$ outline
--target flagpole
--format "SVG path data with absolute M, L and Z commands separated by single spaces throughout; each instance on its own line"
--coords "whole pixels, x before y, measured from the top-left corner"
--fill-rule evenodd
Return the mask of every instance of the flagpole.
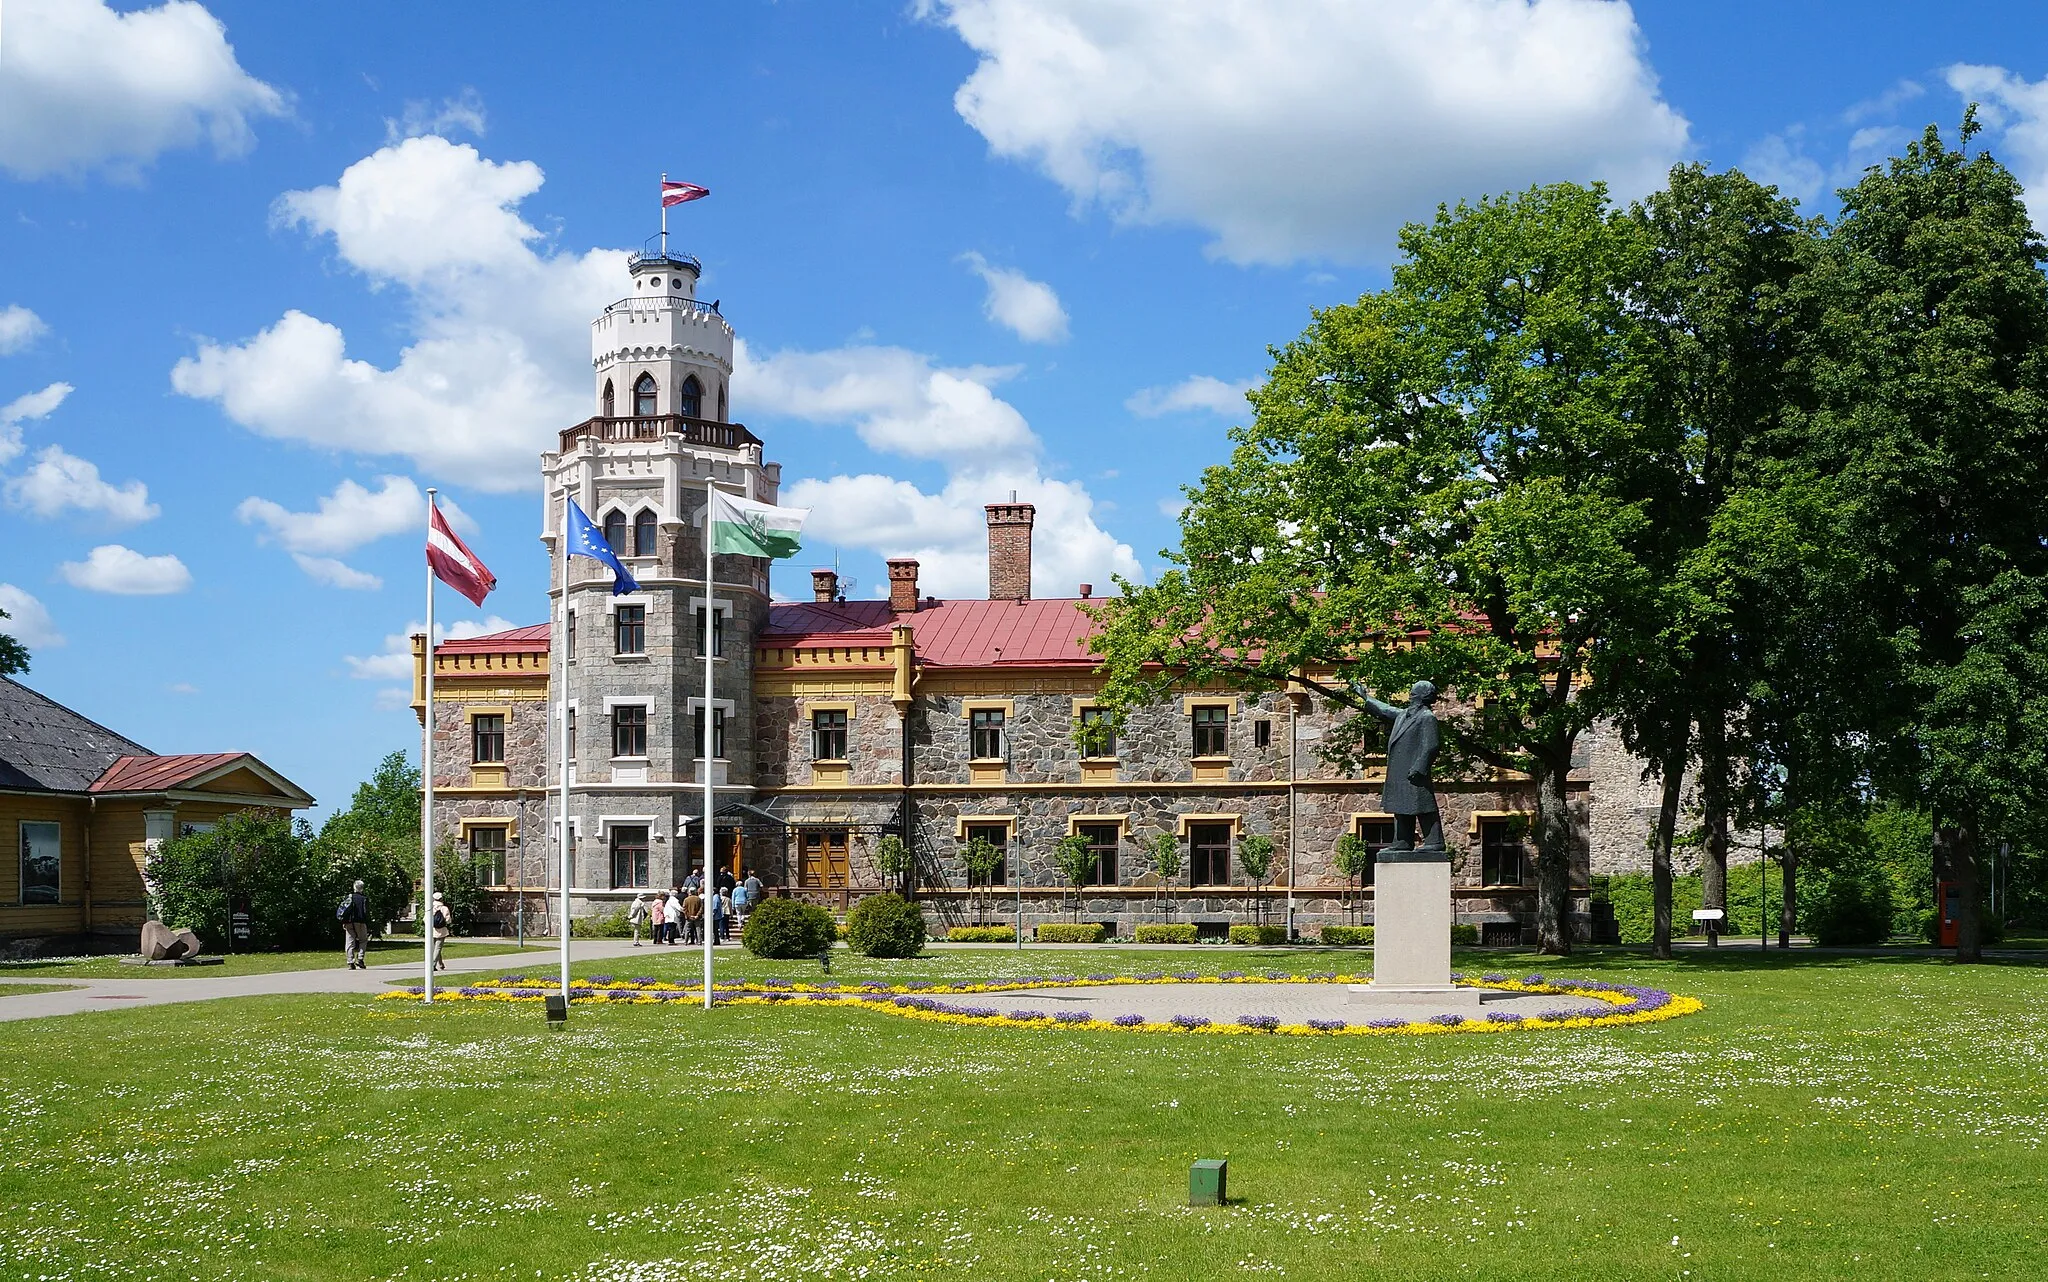
M 571 745 L 567 672 L 569 636 L 567 623 L 570 603 L 568 540 L 568 493 L 565 485 L 562 523 L 557 533 L 560 569 L 560 609 L 556 625 L 560 630 L 560 646 L 557 651 L 562 657 L 562 669 L 551 677 L 561 694 L 559 763 L 560 793 L 558 849 L 560 909 L 560 985 L 565 1011 L 569 1000 L 570 978 L 570 886 L 571 877 L 570 844 L 570 767 Z
M 435 649 L 434 640 L 435 569 L 430 560 L 427 567 L 426 582 L 424 698 L 422 765 L 423 792 L 422 831 L 424 887 L 421 892 L 424 960 L 423 999 L 430 1004 L 434 997 L 433 892 L 434 886 L 433 815 L 434 777 L 433 740 L 435 729 L 434 694 Z M 427 491 L 427 543 L 432 544 L 436 489 L 430 486 Z
M 703 758 L 704 868 L 707 897 L 704 918 L 704 1007 L 708 1011 L 712 1005 L 713 963 L 713 931 L 716 888 L 713 867 L 713 852 L 715 848 L 712 748 L 715 737 L 715 712 L 713 704 L 713 630 L 716 619 L 716 603 L 714 598 L 715 480 L 707 478 L 706 506 L 704 511 L 705 585 L 706 618 L 702 650 L 704 667 L 703 736 Z
M 660 177 L 662 182 L 660 208 L 660 240 L 662 257 L 666 260 L 666 240 L 667 236 L 666 219 L 666 211 L 668 206 L 666 186 L 667 178 L 665 170 Z

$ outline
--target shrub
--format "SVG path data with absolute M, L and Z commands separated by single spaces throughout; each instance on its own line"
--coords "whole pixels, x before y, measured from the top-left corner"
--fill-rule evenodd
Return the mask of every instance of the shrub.
M 846 923 L 846 938 L 852 951 L 865 956 L 884 958 L 904 958 L 917 956 L 923 949 L 928 935 L 922 908 L 893 893 L 886 893 L 865 898 L 850 913 Z
M 887 883 L 900 883 L 913 866 L 913 860 L 908 846 L 900 836 L 888 835 L 881 838 L 877 844 L 875 859 L 877 870 Z
M 819 906 L 798 899 L 770 898 L 751 911 L 742 934 L 742 941 L 747 950 L 760 958 L 787 959 L 815 956 L 827 947 L 836 936 L 836 926 L 830 914 Z
M 1197 941 L 1197 925 L 1191 923 L 1141 924 L 1135 928 L 1135 939 L 1137 943 L 1192 944 Z
M 1891 935 L 1893 924 L 1893 906 L 1889 881 L 1881 869 L 1867 870 L 1839 870 L 1830 875 L 1824 894 L 1810 911 L 1809 926 L 1818 944 L 1829 946 L 1863 946 L 1884 943 Z
M 280 811 L 254 810 L 227 815 L 211 830 L 172 839 L 145 859 L 146 881 L 167 925 L 194 931 L 210 951 L 330 947 L 340 933 L 334 912 L 347 887 L 329 859 L 313 849 L 309 825 Z M 250 916 L 250 937 L 245 941 L 231 940 L 231 901 L 245 903 Z
M 1369 945 L 1374 941 L 1374 926 L 1327 925 L 1321 928 L 1320 935 L 1321 942 L 1327 945 L 1342 946 Z
M 1286 931 L 1283 926 L 1267 925 L 1234 925 L 1229 928 L 1228 939 L 1231 944 L 1270 946 L 1286 943 Z
M 1035 938 L 1040 942 L 1077 943 L 1099 943 L 1105 934 L 1102 923 L 1046 923 L 1036 926 Z
M 1014 943 L 1017 937 L 1014 926 L 955 926 L 948 929 L 947 937 L 950 942 L 993 943 Z
M 1480 941 L 1480 929 L 1476 924 L 1466 923 L 1454 923 L 1451 928 L 1451 942 L 1455 945 L 1478 945 Z
M 621 909 L 615 912 L 571 919 L 571 938 L 586 938 L 605 939 L 628 938 L 632 932 L 626 909 Z

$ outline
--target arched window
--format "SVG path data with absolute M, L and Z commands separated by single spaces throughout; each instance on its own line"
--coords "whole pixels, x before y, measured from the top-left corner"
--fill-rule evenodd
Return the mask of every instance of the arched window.
M 643 508 L 637 514 L 634 520 L 634 556 L 653 556 L 657 554 L 657 525 L 655 513 L 650 509 Z
M 621 511 L 615 509 L 605 514 L 603 522 L 603 530 L 605 541 L 615 554 L 624 554 L 626 549 L 626 515 Z
M 702 399 L 702 387 L 695 375 L 685 377 L 679 392 L 678 413 L 688 417 L 701 417 Z
M 654 417 L 657 412 L 657 384 L 651 375 L 643 374 L 636 382 L 634 388 L 634 413 L 636 417 Z
M 726 389 L 721 385 L 718 395 L 718 421 L 723 422 L 729 421 L 728 416 L 728 406 Z
M 615 416 L 615 397 L 613 383 L 608 378 L 603 387 L 601 399 L 601 416 L 608 418 Z

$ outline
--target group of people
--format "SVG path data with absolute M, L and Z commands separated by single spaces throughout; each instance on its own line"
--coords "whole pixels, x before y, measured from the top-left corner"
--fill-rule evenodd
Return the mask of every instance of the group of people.
M 724 869 L 718 870 L 708 884 L 700 871 L 694 869 L 682 883 L 665 891 L 655 891 L 651 899 L 643 892 L 636 892 L 627 914 L 635 947 L 639 946 L 642 925 L 650 926 L 654 945 L 689 945 L 703 943 L 707 915 L 713 944 L 727 943 L 736 931 L 743 928 L 746 915 L 763 895 L 763 883 L 749 868 L 743 881 Z

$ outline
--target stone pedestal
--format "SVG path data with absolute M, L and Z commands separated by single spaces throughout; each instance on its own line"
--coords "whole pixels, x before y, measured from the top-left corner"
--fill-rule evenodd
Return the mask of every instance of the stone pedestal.
M 1468 1008 L 1477 1011 L 1481 998 L 1480 990 L 1456 987 L 1451 981 L 1450 940 L 1453 919 L 1450 858 L 1446 851 L 1382 851 L 1376 861 L 1374 893 L 1374 978 L 1370 985 L 1352 986 L 1353 999 L 1385 1004 L 1427 1006 L 1447 1012 Z

